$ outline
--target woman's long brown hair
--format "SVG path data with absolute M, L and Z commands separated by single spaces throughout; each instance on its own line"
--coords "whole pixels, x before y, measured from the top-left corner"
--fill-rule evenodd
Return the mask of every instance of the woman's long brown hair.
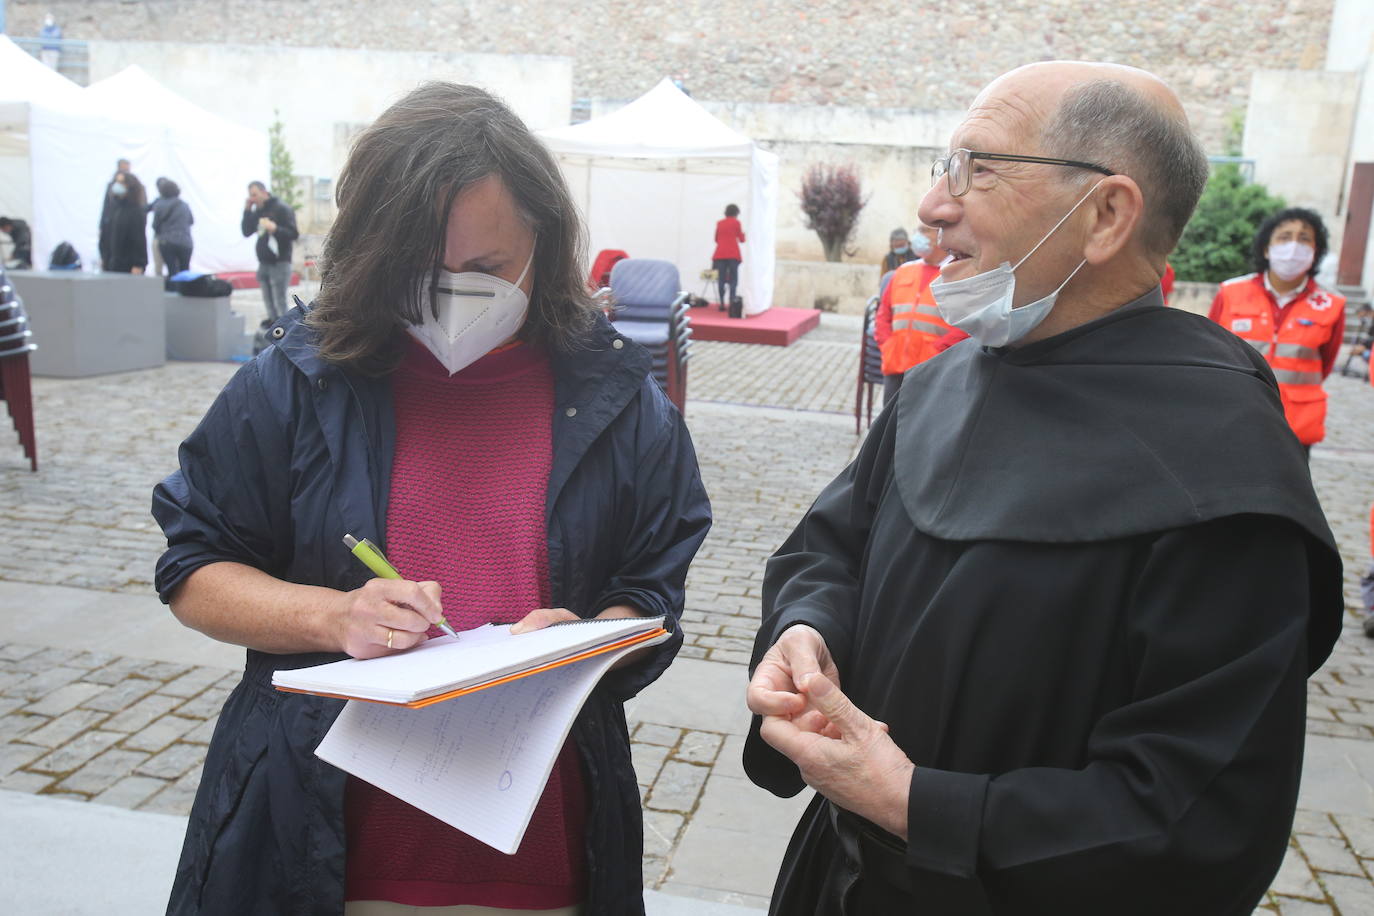
M 320 358 L 372 376 L 393 370 L 401 357 L 399 328 L 421 321 L 422 308 L 437 309 L 432 296 L 423 302 L 426 278 L 437 279 L 445 247 L 448 214 L 456 197 L 467 187 L 493 174 L 501 179 L 536 236 L 530 311 L 520 337 L 557 349 L 572 348 L 592 322 L 596 311 L 586 286 L 582 227 L 562 176 L 550 153 L 503 102 L 480 88 L 442 82 L 426 82 L 386 110 L 354 143 L 336 187 L 338 214 L 324 246 L 319 295 L 305 322 L 318 332 Z

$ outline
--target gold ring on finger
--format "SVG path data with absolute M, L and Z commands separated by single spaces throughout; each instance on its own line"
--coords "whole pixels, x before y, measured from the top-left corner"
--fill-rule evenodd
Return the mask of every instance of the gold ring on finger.
M 388 629 L 387 634 L 386 647 L 389 649 L 393 649 L 394 629 Z

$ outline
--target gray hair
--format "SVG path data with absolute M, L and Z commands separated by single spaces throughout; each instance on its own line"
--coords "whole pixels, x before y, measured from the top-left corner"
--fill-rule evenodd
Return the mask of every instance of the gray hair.
M 1208 178 L 1208 161 L 1185 119 L 1165 110 L 1138 91 L 1116 80 L 1100 79 L 1077 85 L 1066 92 L 1056 113 L 1043 128 L 1042 145 L 1049 155 L 1092 162 L 1132 178 L 1141 189 L 1145 206 L 1141 230 L 1142 242 L 1151 253 L 1166 254 L 1172 251 L 1193 213 Z M 1099 175 L 1064 171 L 1081 183 L 1099 180 Z

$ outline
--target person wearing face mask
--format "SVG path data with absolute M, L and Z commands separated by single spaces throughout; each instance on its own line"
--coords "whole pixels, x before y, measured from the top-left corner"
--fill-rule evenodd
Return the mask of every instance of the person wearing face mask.
M 1018 68 L 984 88 L 933 169 L 934 184 L 918 211 L 951 256 L 930 288 L 945 320 L 971 337 L 911 369 L 851 464 L 824 490 L 768 564 L 746 703 L 754 714 L 742 761 L 751 780 L 779 796 L 817 790 L 794 833 L 770 901 L 772 914 L 929 913 L 989 916 L 1250 916 L 1285 857 L 1301 773 L 1307 677 L 1330 652 L 1343 618 L 1341 561 L 1263 357 L 1204 317 L 1163 306 L 1159 279 L 1207 179 L 1207 162 L 1174 92 L 1148 72 L 1117 65 L 1054 61 Z
M 883 288 L 874 320 L 874 337 L 881 350 L 884 379 L 884 403 L 889 403 L 895 398 L 905 371 L 935 355 L 934 343 L 950 330 L 940 315 L 929 292 L 930 283 L 939 275 L 939 265 L 947 253 L 935 243 L 937 229 L 919 224 L 911 247 L 919 258 L 899 266 Z
M 156 587 L 182 623 L 247 649 L 244 678 L 225 704 L 205 765 L 169 902 L 168 913 L 540 913 L 609 916 L 642 913 L 642 823 L 622 704 L 660 675 L 678 651 L 686 569 L 710 527 L 710 510 L 685 422 L 654 383 L 648 352 L 612 329 L 583 283 L 584 233 L 560 171 L 548 152 L 502 101 L 475 87 L 428 82 L 399 100 L 358 137 L 338 181 L 338 212 L 324 250 L 319 298 L 274 323 L 270 345 L 231 380 L 180 452 L 180 467 L 153 491 L 153 511 L 169 542 L 157 566 Z M 518 633 L 566 620 L 664 615 L 672 638 L 623 662 L 596 686 L 572 727 L 518 852 L 507 857 L 312 755 L 343 704 L 326 698 L 273 692 L 272 672 L 338 658 L 383 656 L 419 645 L 445 620 L 457 630 L 512 620 Z M 370 579 L 341 541 L 347 533 L 373 540 L 408 580 Z
M 103 271 L 140 274 L 145 271 L 148 261 L 146 192 L 143 185 L 132 172 L 122 171 L 117 173 L 109 185 L 104 209 L 106 218 L 102 225 L 99 246 Z
M 881 263 L 881 270 L 884 275 L 895 270 L 903 264 L 919 259 L 920 255 L 913 251 L 908 233 L 904 228 L 899 227 L 890 233 L 890 249 L 884 256 Z
M 1322 384 L 1332 370 L 1343 341 L 1345 322 L 1345 298 L 1317 284 L 1316 271 L 1328 248 L 1328 233 L 1318 213 L 1302 208 L 1286 208 L 1267 218 L 1257 231 L 1251 252 L 1257 272 L 1221 283 L 1208 316 L 1253 346 L 1268 362 L 1276 378 L 1288 423 L 1306 450 L 1325 437 L 1326 397 Z

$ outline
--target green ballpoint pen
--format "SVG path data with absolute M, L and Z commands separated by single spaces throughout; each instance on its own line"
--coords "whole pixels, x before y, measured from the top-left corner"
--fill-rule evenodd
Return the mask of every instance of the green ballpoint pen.
M 389 562 L 377 547 L 366 538 L 358 539 L 347 533 L 343 539 L 345 546 L 366 566 L 379 578 L 402 579 L 401 575 Z M 442 620 L 434 625 L 446 634 L 457 638 L 458 634 L 447 621 Z

